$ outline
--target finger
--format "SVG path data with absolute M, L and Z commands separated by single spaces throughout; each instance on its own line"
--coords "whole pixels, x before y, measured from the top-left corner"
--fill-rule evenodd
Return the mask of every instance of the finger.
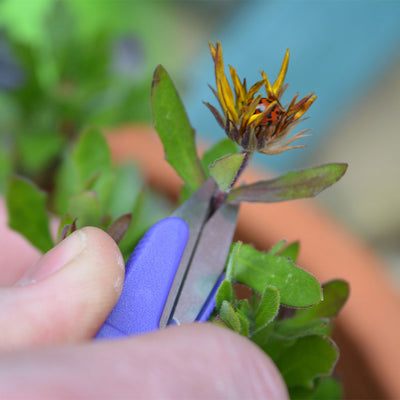
M 145 399 L 274 399 L 284 400 L 288 398 L 287 390 L 277 369 L 270 359 L 258 348 L 248 340 L 226 329 L 206 324 L 195 324 L 182 327 L 173 327 L 153 334 L 117 341 L 99 341 L 88 344 L 72 345 L 42 350 L 4 354 L 0 359 L 0 398 L 61 399 L 112 399 L 138 398 Z
M 72 234 L 42 257 L 38 262 L 26 272 L 15 286 L 0 289 L 0 349 L 9 349 L 45 343 L 73 342 L 92 337 L 97 331 L 117 301 L 123 285 L 124 267 L 122 256 L 114 240 L 101 229 L 86 227 Z

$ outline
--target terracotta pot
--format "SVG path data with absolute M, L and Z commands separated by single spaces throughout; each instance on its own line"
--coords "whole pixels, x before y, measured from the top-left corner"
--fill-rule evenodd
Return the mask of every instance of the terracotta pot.
M 298 200 L 298 201 L 267 204 L 242 203 L 240 211 L 236 238 L 252 244 L 263 251 L 283 238 L 289 241 L 300 240 L 301 250 L 298 264 L 313 274 L 322 282 L 337 278 L 344 279 L 350 283 L 351 291 L 350 299 L 336 322 L 335 339 L 341 350 L 341 357 L 337 370 L 344 383 L 346 398 L 400 398 L 400 381 L 399 377 L 400 363 L 399 329 L 400 325 L 400 296 L 386 274 L 386 268 L 374 252 L 358 239 L 352 235 L 326 212 L 316 206 L 314 200 Z M 149 184 L 173 198 L 177 198 L 181 181 L 172 168 L 164 160 L 164 153 L 160 142 L 152 129 L 146 126 L 138 127 L 127 126 L 119 129 L 108 136 L 114 160 L 134 160 L 139 163 Z M 248 183 L 267 176 L 264 171 L 249 170 L 244 178 Z

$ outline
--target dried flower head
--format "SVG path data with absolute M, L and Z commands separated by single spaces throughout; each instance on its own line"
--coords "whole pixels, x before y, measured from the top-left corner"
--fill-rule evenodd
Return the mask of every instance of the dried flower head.
M 233 91 L 225 74 L 221 44 L 217 41 L 216 46 L 209 43 L 211 53 L 215 66 L 216 90 L 210 87 L 219 102 L 223 115 L 209 103 L 205 103 L 229 138 L 237 143 L 246 151 L 250 152 L 257 151 L 271 155 L 280 153 L 294 148 L 305 147 L 304 145 L 288 146 L 298 139 L 308 136 L 304 134 L 308 129 L 297 133 L 288 138 L 293 128 L 304 119 L 301 118 L 317 97 L 312 93 L 297 102 L 298 95 L 297 93 L 288 106 L 284 107 L 280 101 L 287 85 L 283 85 L 289 62 L 289 50 L 287 50 L 278 77 L 272 86 L 263 70 L 261 74 L 263 79 L 257 82 L 247 91 L 245 79 L 241 82 L 235 69 L 230 66 L 230 73 L 233 86 Z M 265 85 L 266 97 L 256 93 Z

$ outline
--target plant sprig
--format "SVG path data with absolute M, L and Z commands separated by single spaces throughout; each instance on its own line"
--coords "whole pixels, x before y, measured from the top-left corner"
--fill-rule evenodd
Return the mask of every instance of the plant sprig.
M 227 263 L 225 277 L 216 295 L 216 308 L 210 320 L 249 338 L 271 357 L 280 370 L 293 398 L 340 398 L 340 387 L 331 375 L 339 354 L 338 348 L 330 337 L 332 320 L 339 312 L 348 297 L 349 288 L 345 282 L 338 280 L 321 285 L 316 278 L 296 265 L 300 244 L 281 241 L 265 252 L 240 242 L 233 244 Z M 268 115 L 278 103 L 278 98 L 272 101 L 259 116 L 255 115 L 258 97 L 254 97 L 264 81 L 260 81 L 247 92 L 245 86 L 239 83 L 236 71 L 232 74 L 241 102 L 236 101 L 237 110 L 232 99 L 226 105 L 228 111 L 224 118 L 209 105 L 230 139 L 224 139 L 206 151 L 201 159 L 198 155 L 195 140 L 195 134 L 173 82 L 164 68 L 159 65 L 154 74 L 151 97 L 154 123 L 164 147 L 166 158 L 184 182 L 181 192 L 182 201 L 192 193 L 211 175 L 218 184 L 217 206 L 227 202 L 274 202 L 313 197 L 339 180 L 346 171 L 347 164 L 333 163 L 298 171 L 292 171 L 276 178 L 238 186 L 239 179 L 257 149 L 257 134 L 271 134 L 275 148 L 268 149 L 268 140 L 259 138 L 260 149 L 268 155 L 287 148 L 288 141 L 281 147 L 271 128 L 286 137 L 290 120 L 285 126 L 277 118 L 275 127 L 263 124 Z M 9 181 L 6 198 L 8 207 L 10 226 L 24 235 L 44 253 L 54 245 L 49 226 L 49 210 L 60 219 L 58 241 L 74 230 L 89 224 L 107 230 L 118 242 L 123 255 L 127 258 L 136 243 L 151 224 L 167 215 L 166 210 L 157 215 L 149 194 L 136 168 L 130 165 L 114 166 L 111 161 L 108 146 L 102 134 L 94 129 L 87 129 L 80 134 L 76 143 L 65 152 L 55 173 L 55 187 L 51 193 L 46 193 L 24 178 L 15 176 Z M 309 96 L 285 110 L 285 118 L 291 118 L 292 112 L 304 113 L 316 97 Z M 267 93 L 272 96 L 281 93 L 283 80 L 279 77 L 277 86 L 266 83 Z M 227 78 L 219 74 L 220 85 L 218 96 L 223 96 L 227 89 Z M 214 48 L 213 58 L 221 64 L 223 51 Z M 245 129 L 240 130 L 240 111 L 247 119 Z M 252 129 L 251 120 L 256 121 L 260 129 Z M 244 286 L 247 294 L 245 299 L 239 292 Z M 241 153 L 237 148 L 246 145 Z
M 233 244 L 226 268 L 226 276 L 217 293 L 215 311 L 211 319 L 214 323 L 231 329 L 255 342 L 274 360 L 286 382 L 291 396 L 298 398 L 341 398 L 340 384 L 331 377 L 339 355 L 339 350 L 330 337 L 332 319 L 337 315 L 347 299 L 349 289 L 346 282 L 339 280 L 329 282 L 321 286 L 317 279 L 295 264 L 299 250 L 299 243 L 287 244 L 283 241 L 278 243 L 266 253 L 240 242 Z M 220 189 L 216 196 L 218 206 L 226 202 L 239 203 L 243 201 L 254 202 L 274 202 L 313 197 L 339 180 L 346 173 L 347 163 L 333 163 L 298 171 L 292 171 L 276 178 L 240 186 L 235 186 L 252 157 L 255 150 L 229 151 L 226 140 L 216 144 L 200 161 L 195 150 L 195 137 L 182 104 L 176 105 L 178 98 L 172 80 L 161 65 L 155 71 L 152 89 L 152 106 L 157 131 L 164 145 L 166 158 L 184 181 L 184 199 L 210 175 L 214 178 Z M 238 297 L 237 290 L 244 285 L 247 289 L 247 298 Z M 191 156 L 181 157 L 176 148 L 187 148 Z M 168 130 L 170 115 L 174 115 L 173 130 Z M 174 101 L 169 101 L 168 93 L 173 93 Z M 226 151 L 215 151 L 226 146 Z

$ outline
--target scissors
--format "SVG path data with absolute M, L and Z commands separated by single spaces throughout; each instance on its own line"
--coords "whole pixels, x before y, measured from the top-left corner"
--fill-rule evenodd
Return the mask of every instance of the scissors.
M 120 298 L 94 338 L 113 338 L 146 333 L 163 328 L 170 324 L 181 324 L 196 321 L 207 321 L 215 307 L 215 295 L 223 278 L 223 272 L 235 230 L 239 206 L 225 203 L 216 208 L 214 199 L 217 191 L 217 186 L 213 178 L 209 178 L 202 186 L 169 217 L 158 222 L 149 229 L 135 248 L 126 264 L 124 284 Z

